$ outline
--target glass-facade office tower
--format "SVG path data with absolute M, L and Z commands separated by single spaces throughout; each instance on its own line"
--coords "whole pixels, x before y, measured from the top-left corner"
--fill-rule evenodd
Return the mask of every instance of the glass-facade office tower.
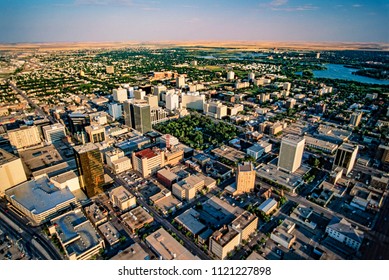
M 151 114 L 150 105 L 143 101 L 126 100 L 123 104 L 124 116 L 125 124 L 130 127 L 142 133 L 145 133 L 152 130 L 151 119 Z
M 100 152 L 98 148 L 95 144 L 91 143 L 87 143 L 86 145 L 78 146 L 74 147 L 74 153 L 76 161 L 80 184 L 81 187 L 88 197 L 92 197 L 102 192 L 103 192 L 104 178 L 104 172 L 103 163 Z

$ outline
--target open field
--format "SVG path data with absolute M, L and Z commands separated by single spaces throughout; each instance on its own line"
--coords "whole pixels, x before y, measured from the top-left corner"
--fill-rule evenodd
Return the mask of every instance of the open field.
M 389 51 L 389 45 L 388 43 L 336 42 L 284 42 L 256 41 L 173 41 L 145 42 L 129 41 L 127 42 L 69 42 L 47 43 L 26 43 L 0 44 L 0 50 L 37 50 L 46 51 L 63 50 L 101 48 L 115 48 L 146 47 L 150 48 L 173 47 L 175 46 L 180 47 L 201 48 L 199 49 L 220 47 L 227 48 L 233 48 L 237 50 L 248 50 L 271 49 L 275 48 L 280 49 L 313 50 L 364 50 L 385 51 Z

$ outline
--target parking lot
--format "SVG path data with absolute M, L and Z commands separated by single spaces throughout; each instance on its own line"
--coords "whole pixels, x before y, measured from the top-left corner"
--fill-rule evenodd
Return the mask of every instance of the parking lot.
M 0 260 L 25 260 L 29 259 L 29 256 L 25 254 L 24 249 L 20 243 L 19 244 L 19 240 L 16 240 L 11 237 L 7 235 L 5 229 L 1 228 L 0 229 L 0 241 Z

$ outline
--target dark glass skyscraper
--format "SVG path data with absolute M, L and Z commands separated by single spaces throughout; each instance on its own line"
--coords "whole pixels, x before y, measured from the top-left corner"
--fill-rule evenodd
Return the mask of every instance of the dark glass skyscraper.
M 142 100 L 127 100 L 123 103 L 124 119 L 126 125 L 142 133 L 145 133 L 152 130 L 151 121 L 151 114 L 150 105 L 146 103 Z
M 95 144 L 91 143 L 87 143 L 86 145 L 78 146 L 74 147 L 74 153 L 76 161 L 79 177 L 80 185 L 82 189 L 88 197 L 93 197 L 99 193 L 103 192 L 104 178 L 104 172 L 103 163 L 100 152 L 98 148 Z

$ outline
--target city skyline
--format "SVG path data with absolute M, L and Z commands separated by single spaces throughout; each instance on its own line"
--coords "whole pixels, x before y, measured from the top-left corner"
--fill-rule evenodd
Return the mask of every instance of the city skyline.
M 316 0 L 270 0 L 262 1 L 246 0 L 238 2 L 211 1 L 178 1 L 174 0 L 166 2 L 154 1 L 108 0 L 62 0 L 50 1 L 46 0 L 30 1 L 18 0 L 20 1 L 2 1 L 0 8 L 4 13 L 0 20 L 0 24 L 2 31 L 0 43 L 37 42 L 58 42 L 161 41 L 191 41 L 195 40 L 230 41 L 306 41 L 317 42 L 321 41 L 342 42 L 389 42 L 389 35 L 386 27 L 389 8 L 387 1 L 368 1 L 364 0 L 330 1 L 323 2 Z

